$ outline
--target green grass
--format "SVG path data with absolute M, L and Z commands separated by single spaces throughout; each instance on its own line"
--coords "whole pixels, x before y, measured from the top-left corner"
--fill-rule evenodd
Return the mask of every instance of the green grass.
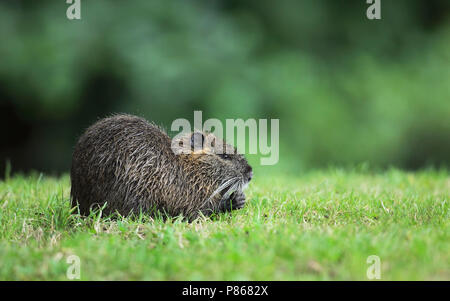
M 112 219 L 93 215 L 85 219 L 71 213 L 69 203 L 70 183 L 68 175 L 59 179 L 36 174 L 25 176 L 17 175 L 0 182 L 0 280 L 67 280 L 66 273 L 68 268 L 67 257 L 73 253 L 80 257 L 81 280 L 367 280 L 366 272 L 369 265 L 366 261 L 369 255 L 378 255 L 381 261 L 381 280 L 450 280 L 450 254 L 449 207 L 450 178 L 447 170 L 430 170 L 413 173 L 391 170 L 384 172 L 334 170 L 309 172 L 296 178 L 289 176 L 266 177 L 257 174 L 247 191 L 248 201 L 245 209 L 210 219 L 202 219 L 189 223 L 176 219 L 163 220 L 146 216 Z

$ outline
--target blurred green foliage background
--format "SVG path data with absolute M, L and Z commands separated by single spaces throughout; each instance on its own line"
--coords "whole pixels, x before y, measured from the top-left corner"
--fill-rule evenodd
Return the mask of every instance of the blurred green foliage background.
M 2 0 L 0 6 L 0 172 L 9 158 L 14 171 L 40 170 L 47 172 L 68 172 L 73 145 L 85 128 L 99 118 L 115 112 L 126 112 L 141 115 L 168 128 L 175 118 L 193 119 L 193 110 L 203 110 L 203 119 L 212 118 L 280 118 L 280 163 L 268 168 L 295 172 L 332 164 L 344 166 L 368 162 L 371 166 L 416 169 L 431 165 L 450 166 L 450 29 L 448 0 L 381 0 L 382 20 L 367 20 L 365 0 L 343 1 L 328 0 L 280 1 L 261 0 L 147 1 L 81 0 L 82 19 L 69 21 L 66 17 L 67 4 L 63 1 L 34 1 Z M 250 156 L 255 165 L 259 161 Z

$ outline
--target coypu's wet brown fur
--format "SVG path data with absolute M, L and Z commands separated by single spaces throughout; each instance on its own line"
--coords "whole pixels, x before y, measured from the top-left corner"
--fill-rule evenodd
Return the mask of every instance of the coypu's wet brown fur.
M 103 206 L 107 202 L 103 212 L 107 214 L 117 211 L 122 215 L 128 215 L 132 212 L 152 212 L 155 208 L 172 216 L 182 215 L 191 219 L 197 218 L 200 212 L 206 216 L 216 212 L 242 208 L 245 201 L 245 196 L 242 190 L 252 177 L 252 171 L 245 158 L 236 152 L 235 148 L 218 139 L 214 135 L 198 132 L 187 134 L 176 141 L 176 145 L 194 143 L 200 138 L 201 144 L 199 150 L 196 143 L 190 146 L 196 146 L 194 152 L 184 154 L 171 150 L 172 139 L 160 128 L 142 118 L 130 115 L 120 114 L 100 120 L 86 130 L 74 148 L 71 172 L 71 194 L 72 206 L 78 206 L 81 215 L 88 215 L 93 205 Z M 232 150 L 233 154 L 221 154 L 223 149 Z

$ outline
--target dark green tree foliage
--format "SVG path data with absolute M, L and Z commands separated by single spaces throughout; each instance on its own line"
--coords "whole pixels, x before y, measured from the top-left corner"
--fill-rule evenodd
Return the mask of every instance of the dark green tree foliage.
M 131 1 L 82 0 L 82 19 L 69 21 L 66 17 L 67 4 L 63 1 L 10 1 L 0 1 L 0 158 L 2 171 L 7 158 L 12 162 L 13 170 L 68 171 L 73 144 L 86 127 L 100 117 L 119 111 L 137 114 L 169 127 L 175 118 L 193 118 L 193 109 L 202 110 L 205 118 L 280 118 L 280 162 L 275 168 L 297 170 L 334 164 L 343 165 L 367 162 L 375 166 L 395 165 L 406 168 L 418 168 L 431 164 L 449 166 L 450 142 L 450 30 L 448 1 L 382 1 L 382 20 L 370 20 L 366 18 L 367 1 L 287 1 L 226 1 Z

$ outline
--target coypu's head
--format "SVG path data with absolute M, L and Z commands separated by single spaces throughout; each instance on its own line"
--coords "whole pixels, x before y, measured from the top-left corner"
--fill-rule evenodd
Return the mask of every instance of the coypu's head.
M 195 131 L 195 132 L 182 135 L 172 141 L 172 149 L 179 158 L 179 161 L 183 167 L 189 178 L 191 186 L 205 190 L 205 207 L 209 212 L 204 213 L 225 211 L 242 208 L 245 203 L 245 196 L 243 191 L 247 186 L 253 176 L 252 169 L 243 155 L 237 152 L 236 148 L 220 139 L 213 134 L 208 132 Z

